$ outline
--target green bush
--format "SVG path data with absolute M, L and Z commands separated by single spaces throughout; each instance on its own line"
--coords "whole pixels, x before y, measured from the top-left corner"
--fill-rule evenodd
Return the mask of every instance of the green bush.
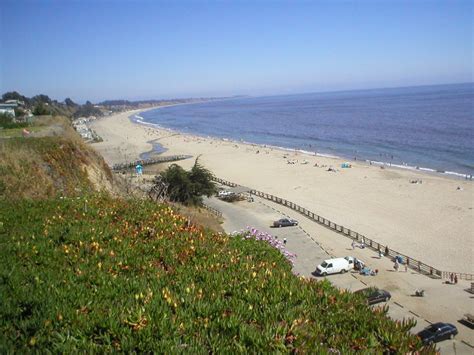
M 213 174 L 199 163 L 197 158 L 193 167 L 189 172 L 184 170 L 183 168 L 176 164 L 172 164 L 167 170 L 161 173 L 161 176 L 164 182 L 168 183 L 168 195 L 170 200 L 174 202 L 179 202 L 188 205 L 202 205 L 202 196 L 204 195 L 210 197 L 217 191 L 216 187 L 212 180 Z
M 33 113 L 33 115 L 39 116 L 44 115 L 51 115 L 51 110 L 46 103 L 40 102 L 34 106 Z
M 88 198 L 56 199 L 37 201 L 22 200 L 15 202 L 0 201 L 0 352 L 110 352 L 114 351 L 179 353 L 292 352 L 325 353 L 329 352 L 402 353 L 414 352 L 422 347 L 419 340 L 408 332 L 413 322 L 394 322 L 386 316 L 386 308 L 370 308 L 358 297 L 335 288 L 327 281 L 317 282 L 298 278 L 291 273 L 291 266 L 280 252 L 263 242 L 213 233 L 192 225 L 168 207 L 141 200 L 121 200 L 103 196 L 93 196 Z
M 28 124 L 26 123 L 20 123 L 14 122 L 14 117 L 10 115 L 6 114 L 0 114 L 0 127 L 7 129 L 18 128 L 23 128 L 28 126 Z

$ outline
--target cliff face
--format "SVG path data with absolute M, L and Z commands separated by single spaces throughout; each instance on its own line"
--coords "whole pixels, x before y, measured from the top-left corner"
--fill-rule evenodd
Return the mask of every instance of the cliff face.
M 55 119 L 38 123 L 31 129 L 32 133 L 25 137 L 19 136 L 15 130 L 3 130 L 0 140 L 0 199 L 43 198 L 58 196 L 77 196 L 85 193 L 104 190 L 108 192 L 113 192 L 115 186 L 112 174 L 102 157 L 83 143 L 81 139 L 65 119 L 55 118 Z

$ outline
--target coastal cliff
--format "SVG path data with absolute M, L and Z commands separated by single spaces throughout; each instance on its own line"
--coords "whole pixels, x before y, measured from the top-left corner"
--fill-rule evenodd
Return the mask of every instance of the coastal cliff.
M 2 158 L 0 162 L 0 198 L 7 199 L 14 199 L 31 198 L 35 199 L 59 196 L 76 196 L 97 191 L 106 191 L 112 193 L 116 190 L 116 183 L 110 170 L 103 158 L 92 149 L 85 145 L 79 136 L 73 129 L 68 120 L 60 117 L 40 119 L 34 126 L 26 128 L 20 133 L 18 129 L 2 130 L 0 140 L 0 154 Z

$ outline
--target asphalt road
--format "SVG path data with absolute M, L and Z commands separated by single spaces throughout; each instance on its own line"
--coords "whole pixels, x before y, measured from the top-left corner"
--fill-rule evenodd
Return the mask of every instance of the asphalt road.
M 462 304 L 461 309 L 465 309 L 465 313 L 472 313 L 472 301 L 466 292 L 452 293 L 453 289 L 446 289 L 451 286 L 439 286 L 440 280 L 435 281 L 425 276 L 410 271 L 394 273 L 389 260 L 381 260 L 372 252 L 365 250 L 352 250 L 349 240 L 340 235 L 306 219 L 294 211 L 266 200 L 254 197 L 254 202 L 243 201 L 234 203 L 225 202 L 215 198 L 207 199 L 205 203 L 222 212 L 224 220 L 223 227 L 225 231 L 229 233 L 246 229 L 252 227 L 271 234 L 281 239 L 286 238 L 288 250 L 297 255 L 294 265 L 294 272 L 305 277 L 316 278 L 313 274 L 317 266 L 326 259 L 334 257 L 354 256 L 372 267 L 380 270 L 379 275 L 375 277 L 361 275 L 354 271 L 344 274 L 326 276 L 335 286 L 353 291 L 370 286 L 377 286 L 391 292 L 392 298 L 388 303 L 390 316 L 395 319 L 413 318 L 418 322 L 412 331 L 416 333 L 430 324 L 430 320 L 434 321 L 447 321 L 455 324 L 460 332 L 455 340 L 447 340 L 437 344 L 442 354 L 474 354 L 474 349 L 468 345 L 474 343 L 474 330 L 468 328 L 447 318 L 447 312 L 454 312 L 448 308 L 439 306 L 454 302 L 458 299 Z M 296 219 L 300 222 L 298 226 L 275 228 L 271 226 L 272 222 L 283 217 Z M 424 298 L 412 297 L 411 293 L 418 288 L 423 288 L 427 290 L 427 294 Z

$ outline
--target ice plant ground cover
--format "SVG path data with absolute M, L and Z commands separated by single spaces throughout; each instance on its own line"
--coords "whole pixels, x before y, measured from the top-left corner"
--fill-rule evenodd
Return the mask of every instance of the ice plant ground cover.
M 395 322 L 387 317 L 385 308 L 370 308 L 357 296 L 335 288 L 325 281 L 319 282 L 299 278 L 291 273 L 291 265 L 275 240 L 254 231 L 236 238 L 211 232 L 190 224 L 167 206 L 140 200 L 124 200 L 98 195 L 89 197 L 40 200 L 0 201 L 0 353 L 39 351 L 64 352 L 146 352 L 157 351 L 166 353 L 301 352 L 331 352 L 349 353 L 362 350 L 368 353 L 413 352 L 422 348 L 419 340 L 408 332 L 413 322 Z
M 268 233 L 260 231 L 247 225 L 247 231 L 242 232 L 242 236 L 247 239 L 252 239 L 259 240 L 267 242 L 271 246 L 275 248 L 280 251 L 287 260 L 293 265 L 294 263 L 294 259 L 296 258 L 296 254 L 290 252 L 286 249 L 285 245 L 281 240 L 274 236 Z

